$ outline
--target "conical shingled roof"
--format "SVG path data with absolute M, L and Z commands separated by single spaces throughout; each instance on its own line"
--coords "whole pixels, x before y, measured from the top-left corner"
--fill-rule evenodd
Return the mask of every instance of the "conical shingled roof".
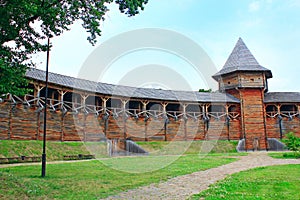
M 262 71 L 266 73 L 266 77 L 268 78 L 272 78 L 272 74 L 270 70 L 260 65 L 247 47 L 241 38 L 239 38 L 239 39 L 235 46 L 233 50 L 222 69 L 219 72 L 212 76 L 217 81 L 220 76 L 228 74 L 239 71 L 253 71 L 257 72 L 258 71 Z

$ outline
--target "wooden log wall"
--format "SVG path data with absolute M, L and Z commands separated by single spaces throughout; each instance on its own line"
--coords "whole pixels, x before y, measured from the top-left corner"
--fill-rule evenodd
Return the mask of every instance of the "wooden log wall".
M 188 140 L 203 140 L 205 138 L 204 131 L 204 124 L 202 120 L 196 120 L 190 119 L 186 121 L 187 139 Z
M 169 117 L 168 122 L 165 126 L 165 119 L 161 115 L 156 119 L 150 117 L 147 121 L 141 114 L 138 119 L 131 116 L 125 119 L 121 115 L 116 118 L 109 116 L 106 127 L 103 114 L 96 115 L 92 113 L 87 114 L 82 112 L 74 113 L 70 112 L 64 113 L 59 110 L 54 111 L 47 108 L 47 140 L 60 141 L 98 141 L 106 139 L 131 139 L 135 141 L 155 141 L 188 140 L 221 139 L 240 139 L 240 131 L 239 120 L 230 120 L 229 131 L 224 119 L 218 120 L 211 118 L 208 129 L 206 124 L 201 118 L 195 119 L 189 118 L 185 119 L 181 117 L 176 119 Z M 44 112 L 36 107 L 26 107 L 22 104 L 17 104 L 13 106 L 10 102 L 0 103 L 0 139 L 43 140 L 43 124 Z
M 52 140 L 57 141 L 61 140 L 62 126 L 61 122 L 62 120 L 62 113 L 59 111 L 51 111 L 47 110 L 47 122 L 46 126 L 47 130 L 47 134 L 49 132 L 50 134 L 45 135 L 48 137 L 45 139 L 49 140 Z M 39 112 L 41 113 L 38 113 L 38 139 L 42 140 L 44 131 L 44 112 Z
M 166 126 L 167 130 L 166 128 L 167 137 L 167 141 L 183 141 L 188 139 L 184 136 L 186 135 L 185 132 L 184 125 L 185 127 L 185 122 L 182 118 L 182 120 L 175 120 L 172 118 L 170 118 L 169 121 Z
M 63 129 L 62 127 L 63 135 L 62 140 L 65 141 L 80 141 L 81 139 L 81 137 L 79 137 L 83 135 L 82 129 L 81 131 L 80 128 L 81 127 L 77 128 L 74 118 L 74 115 L 70 114 L 72 113 L 68 113 L 64 116 L 63 121 Z
M 11 130 L 9 126 L 10 126 L 10 122 L 11 116 L 10 117 L 11 111 L 10 113 L 11 109 L 10 103 L 5 102 L 5 103 L 0 104 L 0 139 L 10 139 L 10 134 L 9 130 Z
M 150 118 L 147 122 L 146 127 L 147 125 L 147 140 L 150 141 L 165 141 L 166 139 L 165 140 L 164 124 L 164 120 L 162 119 L 156 119 Z
M 265 75 L 261 73 L 257 72 L 258 73 L 249 72 L 251 73 L 241 72 L 243 73 L 233 74 L 222 77 L 222 79 L 219 83 L 219 89 L 222 91 L 230 89 L 234 89 L 238 87 L 249 88 L 264 88 L 265 86 L 265 81 L 264 83 L 265 77 Z
M 105 127 L 105 122 L 103 114 L 96 115 L 92 113 L 87 114 L 80 112 L 76 114 L 71 112 L 63 113 L 59 110 L 55 111 L 48 109 L 47 114 L 47 140 L 62 141 L 99 141 L 107 138 L 112 139 L 131 139 L 135 141 L 141 141 L 202 140 L 206 139 L 211 140 L 221 139 L 222 140 L 237 140 L 243 138 L 242 131 L 242 127 L 245 129 L 246 142 L 248 151 L 253 148 L 253 141 L 257 136 L 259 139 L 259 148 L 265 147 L 264 140 L 265 136 L 263 130 L 263 111 L 260 105 L 260 100 L 258 100 L 259 91 L 247 95 L 247 91 L 240 94 L 244 96 L 244 116 L 245 120 L 242 126 L 240 116 L 234 119 L 230 119 L 229 124 L 226 123 L 226 118 L 222 117 L 218 119 L 211 117 L 209 121 L 208 127 L 201 117 L 196 119 L 188 118 L 186 121 L 182 116 L 176 120 L 170 116 L 168 122 L 165 127 L 165 119 L 161 116 L 156 119 L 152 117 L 147 120 L 141 115 L 137 118 L 130 116 L 125 119 L 121 115 L 115 119 L 112 115 L 108 118 L 107 127 Z M 37 107 L 28 107 L 21 104 L 13 104 L 9 102 L 0 103 L 0 139 L 27 140 L 43 140 L 43 110 L 39 112 Z M 282 129 L 283 135 L 291 131 L 300 137 L 300 119 L 297 115 L 291 119 L 285 116 L 282 119 Z M 266 117 L 266 138 L 280 138 L 279 122 L 277 117 Z
M 266 133 L 264 117 L 265 117 L 264 113 L 263 98 L 263 89 L 241 89 L 240 92 L 242 102 L 241 109 L 243 122 L 242 127 L 242 132 L 246 140 L 245 144 L 246 150 L 251 150 L 255 148 L 260 149 L 267 149 L 266 142 Z
M 241 133 L 241 122 L 240 117 L 239 119 L 235 119 L 230 121 L 229 126 L 229 139 L 232 140 L 239 140 L 243 138 L 243 135 Z
M 285 117 L 283 117 L 281 123 L 283 138 L 284 136 L 284 135 L 290 132 L 292 132 L 299 137 L 300 137 L 300 121 L 299 117 L 294 117 L 294 118 L 290 120 L 289 118 Z M 280 138 L 280 130 L 279 121 L 277 117 L 273 118 L 269 117 L 266 119 L 267 137 L 270 138 Z
M 275 116 L 275 118 L 271 118 L 267 117 L 266 120 L 266 129 L 268 138 L 280 138 L 280 132 L 278 120 Z
M 239 74 L 239 83 L 240 87 L 245 87 L 243 88 L 251 87 L 249 88 L 256 87 L 264 88 L 265 87 L 264 76 L 263 74 L 258 72 L 256 73 L 250 72 L 252 73 L 246 73 L 244 72 Z
M 225 140 L 228 139 L 227 126 L 226 128 L 225 120 L 223 119 L 218 119 L 220 120 L 214 119 L 212 119 L 209 121 L 208 128 L 206 135 L 206 138 L 209 140 L 216 140 L 221 139 Z
M 38 112 L 36 112 L 37 109 L 33 107 L 29 108 L 25 107 L 21 104 L 17 104 L 15 105 L 11 105 L 11 110 L 7 112 L 11 112 L 11 124 L 10 139 L 23 140 L 33 140 L 37 139 L 38 121 Z
M 182 117 L 177 120 L 170 118 L 165 128 L 163 118 L 155 119 L 151 118 L 146 121 L 141 115 L 138 119 L 133 117 L 129 117 L 124 124 L 124 120 L 121 115 L 116 119 L 111 116 L 108 119 L 108 123 L 107 130 L 105 130 L 105 121 L 103 115 L 88 114 L 80 113 L 76 114 L 69 112 L 64 114 L 59 110 L 55 111 L 47 110 L 47 140 L 64 141 L 99 141 L 106 138 L 113 139 L 131 139 L 135 141 L 141 141 L 202 140 L 206 139 L 211 140 L 217 139 L 228 140 L 237 140 L 243 138 L 241 131 L 242 127 L 240 118 L 230 120 L 228 126 L 224 118 L 219 119 L 211 118 L 208 127 L 202 119 L 195 120 L 191 118 L 185 121 Z M 34 107 L 27 107 L 21 104 L 13 105 L 10 102 L 0 103 L 0 139 L 27 140 L 42 140 L 43 136 L 43 112 L 38 112 L 38 108 Z M 259 103 L 251 91 L 252 98 L 246 98 L 247 104 L 244 111 L 246 136 L 247 148 L 249 151 L 253 146 L 253 139 L 259 135 L 260 148 L 265 144 L 260 141 L 264 137 L 262 121 L 262 112 L 261 107 L 257 105 Z M 282 123 L 282 127 L 283 135 L 291 131 L 300 137 L 300 118 L 296 116 L 291 119 L 283 116 Z M 266 117 L 266 128 L 267 138 L 280 138 L 280 134 L 278 118 Z M 249 105 L 249 101 L 255 104 Z M 246 93 L 241 94 L 246 96 Z
M 127 133 L 127 137 L 132 140 L 135 141 L 147 141 L 147 131 L 146 127 L 148 122 L 145 121 L 144 118 L 140 117 L 138 119 L 134 118 L 130 117 L 132 118 L 127 119 L 126 123 Z
M 101 115 L 97 116 L 93 114 L 87 114 L 85 118 L 85 136 L 87 141 L 98 141 L 103 140 L 105 139 L 104 128 L 105 124 L 104 123 L 103 116 Z
M 108 125 L 106 133 L 106 137 L 112 139 L 124 139 L 124 134 L 125 130 L 123 118 L 121 117 L 119 117 L 116 119 L 110 116 L 108 120 Z
M 299 137 L 300 137 L 300 121 L 298 117 L 295 117 L 292 119 L 291 120 L 285 117 L 282 120 L 282 126 L 283 134 L 288 134 L 286 133 L 292 132 Z

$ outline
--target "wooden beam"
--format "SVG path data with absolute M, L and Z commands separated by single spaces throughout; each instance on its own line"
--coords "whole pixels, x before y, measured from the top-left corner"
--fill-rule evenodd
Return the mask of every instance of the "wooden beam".
M 110 99 L 106 97 L 100 97 L 102 101 L 102 107 L 104 110 L 105 113 L 106 111 L 107 105 L 107 101 Z
M 37 112 L 37 122 L 36 135 L 36 140 L 39 140 L 39 135 L 40 121 L 40 113 L 42 112 Z
M 208 112 L 208 107 L 205 103 L 205 105 L 201 105 L 202 111 L 203 118 L 204 116 L 205 118 Z M 203 130 L 204 136 L 203 136 L 206 141 L 207 138 L 207 134 L 206 123 L 203 123 Z
M 68 92 L 67 91 L 61 90 L 57 90 L 57 91 L 59 94 L 58 99 L 59 101 L 63 101 L 63 99 L 64 95 Z
M 145 111 L 147 110 L 146 107 L 148 105 L 149 101 L 145 100 L 147 101 L 142 101 L 140 102 L 144 105 L 143 106 L 142 110 Z
M 61 113 L 61 142 L 64 142 L 64 127 L 65 115 L 62 111 Z
M 163 102 L 161 104 L 163 107 L 163 112 L 165 117 L 167 117 L 167 115 L 166 108 L 168 104 L 169 103 Z M 165 141 L 167 141 L 167 126 L 166 119 L 163 120 L 165 120 L 164 123 L 164 131 Z
M 227 138 L 227 140 L 230 141 L 230 131 L 229 122 L 227 120 L 230 120 L 228 119 L 227 119 L 229 116 L 229 109 L 230 105 L 226 104 L 225 106 L 226 118 L 225 122 L 226 121 L 227 123 L 226 124 Z
M 184 117 L 183 121 L 184 119 L 184 136 L 186 142 L 187 140 L 187 121 Z M 185 104 L 184 104 L 182 105 L 183 109 L 183 116 L 186 116 L 186 107 L 189 105 Z
M 129 101 L 129 99 L 121 99 L 123 112 L 123 130 L 124 144 L 124 148 L 125 152 L 127 150 L 126 148 L 127 132 L 127 122 L 125 110 L 126 110 L 126 105 Z
M 166 113 L 166 108 L 168 104 L 169 103 L 163 102 L 161 104 L 163 108 L 163 112 Z
M 85 93 L 84 94 L 80 94 L 81 98 L 81 105 L 84 106 L 86 105 L 86 100 L 90 95 Z
M 129 99 L 120 99 L 122 103 L 122 108 L 125 112 L 126 108 L 126 105 L 129 101 Z
M 265 149 L 268 150 L 268 139 L 267 132 L 266 128 L 267 130 L 266 119 L 266 108 L 264 102 L 264 94 L 265 88 L 262 88 L 261 94 L 263 114 L 264 131 Z
M 9 109 L 8 113 L 9 111 L 8 116 L 8 139 L 11 139 L 13 135 L 12 126 L 12 104 L 9 104 Z
M 60 100 L 61 104 L 60 108 L 63 109 L 64 102 L 63 98 L 64 100 L 64 96 L 67 92 L 68 91 L 58 90 L 56 91 L 59 93 L 58 100 L 59 102 Z
M 40 84 L 35 83 L 34 86 L 34 97 L 40 97 L 40 91 L 45 87 L 40 85 Z
M 86 121 L 87 115 L 84 114 L 83 117 L 84 122 L 83 123 L 83 130 L 84 138 L 84 142 L 88 141 L 87 140 L 86 131 Z
M 242 129 L 242 135 L 244 139 L 245 143 L 245 151 L 247 151 L 247 147 L 246 143 L 247 141 L 244 122 L 245 121 L 244 118 L 245 117 L 244 112 L 244 105 L 242 92 L 241 92 L 239 88 L 238 91 L 240 96 L 241 106 L 241 120 L 240 124 Z
M 102 105 L 103 111 L 101 112 L 105 115 L 106 115 L 107 109 L 107 101 L 110 99 L 106 97 L 100 97 L 102 101 Z M 104 120 L 104 134 L 107 138 L 108 123 L 108 117 L 105 117 Z
M 281 113 L 280 108 L 281 110 L 281 104 L 277 104 L 276 107 L 277 105 L 277 111 L 280 116 Z

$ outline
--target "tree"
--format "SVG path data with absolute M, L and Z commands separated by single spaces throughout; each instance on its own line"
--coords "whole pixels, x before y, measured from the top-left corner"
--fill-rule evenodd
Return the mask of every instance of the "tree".
M 211 93 L 212 91 L 212 89 L 207 89 L 209 90 L 203 89 L 199 89 L 199 92 L 204 92 Z
M 42 51 L 46 51 L 47 47 L 44 38 L 58 36 L 68 29 L 76 20 L 81 20 L 83 28 L 89 33 L 87 39 L 93 46 L 97 41 L 97 36 L 101 36 L 100 24 L 104 19 L 105 13 L 109 10 L 108 5 L 114 2 L 119 5 L 120 12 L 125 14 L 130 17 L 139 13 L 139 11 L 144 9 L 144 6 L 149 0 L 29 0 L 0 0 L 0 27 L 1 35 L 0 39 L 1 43 L 0 56 L 0 94 L 11 93 L 21 95 L 26 93 L 27 80 L 24 76 L 27 68 L 35 65 L 30 60 L 30 55 Z M 35 28 L 37 23 L 39 24 L 39 29 Z
M 285 135 L 286 139 L 283 140 L 283 141 L 286 145 L 289 150 L 293 151 L 295 156 L 298 154 L 296 153 L 300 151 L 300 138 L 296 136 L 293 132 L 291 132 Z

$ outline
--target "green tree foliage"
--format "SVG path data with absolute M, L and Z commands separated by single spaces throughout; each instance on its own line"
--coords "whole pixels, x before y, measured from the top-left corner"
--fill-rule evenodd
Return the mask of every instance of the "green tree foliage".
M 289 132 L 291 133 L 286 134 L 285 139 L 283 141 L 286 145 L 288 149 L 295 152 L 295 154 L 300 151 L 300 138 L 296 136 L 293 132 Z
M 93 45 L 97 42 L 96 38 L 101 35 L 100 24 L 104 19 L 105 14 L 108 10 L 108 5 L 114 2 L 119 5 L 120 12 L 125 14 L 130 17 L 139 13 L 139 11 L 144 9 L 144 6 L 149 0 L 0 0 L 0 28 L 1 34 L 0 39 L 1 43 L 0 56 L 0 94 L 11 93 L 18 95 L 24 94 L 27 90 L 21 89 L 26 87 L 27 82 L 24 77 L 27 67 L 35 65 L 30 60 L 30 55 L 42 51 L 46 51 L 47 47 L 45 43 L 45 38 L 57 36 L 70 29 L 69 28 L 75 21 L 80 20 L 84 29 L 89 33 L 87 40 Z
M 199 89 L 199 92 L 204 92 L 211 93 L 212 91 L 212 89 L 207 89 L 209 90 L 203 89 Z

